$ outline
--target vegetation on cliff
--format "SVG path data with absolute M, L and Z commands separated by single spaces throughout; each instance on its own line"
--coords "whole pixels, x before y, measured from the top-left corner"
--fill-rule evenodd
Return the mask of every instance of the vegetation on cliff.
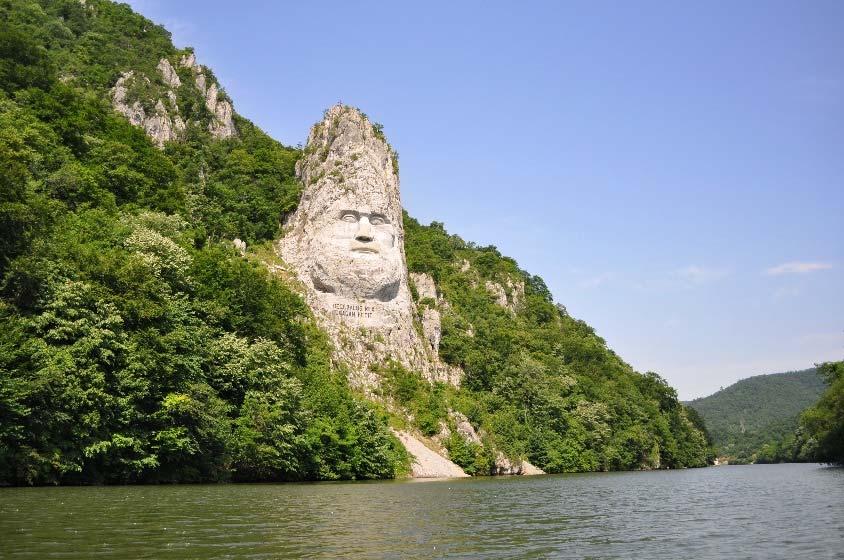
M 562 306 L 556 305 L 542 279 L 522 271 L 512 259 L 503 256 L 493 247 L 478 247 L 446 232 L 440 223 L 424 226 L 405 216 L 406 251 L 409 271 L 431 274 L 444 299 L 440 353 L 445 361 L 463 368 L 466 376 L 462 388 L 448 399 L 448 405 L 469 418 L 485 436 L 489 445 L 513 458 L 524 458 L 547 472 L 557 472 L 702 466 L 712 457 L 700 420 L 678 401 L 676 391 L 655 373 L 639 374 L 610 350 L 585 322 L 572 318 Z M 484 448 L 477 447 L 471 461 L 463 460 L 461 466 L 488 463 Z M 431 414 L 421 415 L 423 431 L 432 427 Z M 424 400 L 432 397 L 423 391 Z M 460 457 L 468 453 L 460 448 Z
M 801 414 L 800 427 L 797 436 L 802 442 L 801 448 L 798 452 L 809 456 L 814 460 L 829 463 L 844 464 L 844 361 L 822 363 L 818 367 L 819 371 L 829 385 L 828 389 L 823 393 L 818 401 Z
M 796 429 L 780 438 L 770 441 L 761 447 L 755 458 L 758 463 L 796 462 L 813 461 L 844 465 L 844 361 L 820 363 L 816 369 L 829 386 L 814 404 L 803 411 L 799 418 L 799 423 Z
M 363 478 L 393 477 L 407 467 L 407 455 L 388 431 L 386 414 L 349 388 L 342 367 L 332 363 L 330 347 L 299 295 L 251 255 L 241 256 L 229 243 L 237 236 L 254 248 L 277 237 L 280 217 L 296 206 L 300 189 L 292 169 L 301 152 L 275 142 L 247 120 L 235 115 L 236 137 L 220 140 L 208 133 L 209 116 L 187 74 L 174 95 L 186 128 L 183 139 L 160 148 L 109 105 L 109 90 L 127 69 L 150 78 L 130 94 L 147 103 L 166 89 L 156 68 L 163 57 L 175 66 L 187 52 L 174 49 L 167 31 L 119 4 L 99 0 L 0 0 L 0 353 L 0 484 L 92 483 Z M 432 434 L 453 408 L 480 427 L 490 446 L 480 447 L 452 437 L 447 444 L 455 460 L 477 473 L 489 472 L 492 448 L 529 460 L 551 472 L 705 465 L 709 450 L 702 431 L 668 385 L 655 374 L 636 374 L 586 325 L 555 304 L 541 279 L 527 274 L 493 248 L 476 247 L 447 234 L 439 223 L 424 227 L 407 218 L 407 258 L 411 270 L 431 274 L 450 306 L 443 312 L 442 356 L 467 372 L 462 390 L 420 383 L 415 373 L 396 371 L 387 387 L 413 409 L 417 426 Z M 484 284 L 509 279 L 524 283 L 524 298 L 512 311 L 496 304 Z
M 816 368 L 799 371 L 755 376 L 740 381 L 709 396 L 693 400 L 687 404 L 702 416 L 711 435 L 718 454 L 727 457 L 734 463 L 747 463 L 757 461 L 770 454 L 771 450 L 789 437 L 793 438 L 801 412 L 817 401 L 826 388 L 823 377 Z
M 349 391 L 343 371 L 331 366 L 329 347 L 299 296 L 269 274 L 263 266 L 241 257 L 224 239 L 238 236 L 251 243 L 272 239 L 278 231 L 278 216 L 298 200 L 298 187 L 292 168 L 300 152 L 280 145 L 245 120 L 237 119 L 239 139 L 214 142 L 203 123 L 202 104 L 182 104 L 182 112 L 189 124 L 185 140 L 158 150 L 145 134 L 111 109 L 107 90 L 127 68 L 153 75 L 160 57 L 179 58 L 166 31 L 121 5 L 104 2 L 5 0 L 0 3 L 0 322 L 0 484 L 42 483 L 314 479 L 391 477 L 403 469 L 407 458 L 372 405 Z M 179 99 L 194 94 L 186 79 Z

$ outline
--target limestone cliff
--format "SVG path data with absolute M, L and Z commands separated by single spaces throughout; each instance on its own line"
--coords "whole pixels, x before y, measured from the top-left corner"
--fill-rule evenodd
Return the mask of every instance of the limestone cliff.
M 143 128 L 147 135 L 160 147 L 166 142 L 177 140 L 181 137 L 187 126 L 179 113 L 175 95 L 172 90 L 168 90 L 168 96 L 156 99 L 153 110 L 148 110 L 137 96 L 130 96 L 131 90 L 151 85 L 149 78 L 136 74 L 132 71 L 127 71 L 122 74 L 111 91 L 112 104 L 116 111 L 122 114 L 134 125 Z
M 213 138 L 222 139 L 237 136 L 233 107 L 230 101 L 221 91 L 217 82 L 207 77 L 208 71 L 204 66 L 197 64 L 194 53 L 188 52 L 179 59 L 179 66 L 190 79 L 184 81 L 168 58 L 161 58 L 156 69 L 158 74 L 151 78 L 133 70 L 124 71 L 110 91 L 112 105 L 116 111 L 123 115 L 134 125 L 141 127 L 157 146 L 163 147 L 166 142 L 183 140 L 189 126 L 204 126 Z M 179 101 L 196 93 L 200 95 L 207 114 L 184 115 L 180 112 Z
M 320 322 L 334 342 L 337 360 L 350 367 L 352 384 L 368 392 L 379 385 L 377 367 L 390 360 L 396 360 L 409 369 L 420 372 L 430 380 L 459 384 L 461 371 L 442 362 L 438 355 L 437 316 L 429 311 L 419 309 L 411 296 L 404 252 L 404 234 L 395 155 L 383 136 L 359 110 L 338 104 L 327 111 L 323 120 L 312 128 L 303 157 L 297 165 L 297 172 L 305 187 L 298 209 L 285 221 L 285 234 L 277 246 L 278 253 L 292 268 L 305 287 L 305 296 Z
M 205 100 L 205 106 L 211 116 L 208 128 L 214 138 L 229 138 L 237 135 L 233 120 L 233 106 L 227 97 L 223 96 L 218 85 L 215 81 L 211 81 L 206 77 L 207 69 L 203 66 L 196 63 L 195 55 L 191 52 L 183 56 L 180 60 L 180 66 L 189 69 L 193 75 L 195 85 Z

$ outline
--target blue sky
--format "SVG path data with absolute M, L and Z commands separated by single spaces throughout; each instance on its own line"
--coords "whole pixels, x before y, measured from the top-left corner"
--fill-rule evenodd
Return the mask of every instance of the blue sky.
M 400 154 L 403 206 L 424 224 L 435 219 L 465 239 L 494 246 L 546 280 L 557 301 L 593 326 L 621 356 L 639 370 L 653 370 L 666 377 L 684 399 L 706 395 L 745 376 L 810 367 L 814 362 L 844 358 L 844 32 L 844 2 L 790 2 L 425 2 L 414 7 L 395 2 L 252 2 L 132 0 L 135 9 L 171 30 L 176 46 L 195 46 L 198 61 L 211 67 L 242 113 L 286 145 L 300 143 L 325 108 L 338 101 L 358 106 L 379 122 Z

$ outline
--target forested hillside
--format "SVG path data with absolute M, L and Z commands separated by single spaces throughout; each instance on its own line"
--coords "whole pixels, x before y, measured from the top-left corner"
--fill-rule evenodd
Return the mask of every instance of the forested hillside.
M 753 462 L 765 444 L 779 441 L 794 432 L 798 425 L 798 420 L 802 411 L 816 402 L 827 386 L 823 378 L 815 368 L 800 371 L 754 376 L 740 381 L 709 396 L 691 401 L 688 405 L 698 411 L 704 420 L 719 454 L 728 456 L 735 462 Z
M 612 352 L 585 322 L 572 318 L 561 304 L 556 306 L 543 280 L 520 269 L 514 260 L 501 255 L 495 247 L 478 247 L 446 232 L 442 224 L 421 225 L 411 218 L 405 218 L 408 270 L 432 275 L 446 304 L 439 306 L 444 320 L 440 353 L 445 360 L 461 367 L 466 372 L 463 387 L 450 403 L 488 434 L 493 446 L 514 457 L 525 457 L 548 472 L 704 466 L 711 453 L 699 420 L 678 401 L 676 391 L 655 373 L 639 374 Z M 463 442 L 453 437 L 461 466 L 473 469 L 470 459 L 484 466 L 484 449 L 466 450 Z
M 301 151 L 280 144 L 234 113 L 232 136 L 215 135 L 215 115 L 203 100 L 196 68 L 181 63 L 193 53 L 173 48 L 168 32 L 122 5 L 100 0 L 0 0 L 0 363 L 0 484 L 100 483 L 383 478 L 405 473 L 409 459 L 387 424 L 407 422 L 432 435 L 458 410 L 480 429 L 483 446 L 452 435 L 446 444 L 454 460 L 478 475 L 490 472 L 493 450 L 528 459 L 549 472 L 693 466 L 706 464 L 709 451 L 702 431 L 668 385 L 657 374 L 640 375 L 615 355 L 591 329 L 555 304 L 541 279 L 526 273 L 492 247 L 478 247 L 446 233 L 440 223 L 425 227 L 406 217 L 407 257 L 410 270 L 432 275 L 446 303 L 422 300 L 421 305 L 439 305 L 443 315 L 442 356 L 466 372 L 462 389 L 428 384 L 416 373 L 385 367 L 383 400 L 374 402 L 350 390 L 342 364 L 332 363 L 330 345 L 294 286 L 270 273 L 266 266 L 284 214 L 296 207 L 301 187 L 293 172 Z M 149 114 L 177 116 L 185 126 L 161 146 L 112 107 L 113 89 L 123 78 L 126 98 Z M 491 297 L 487 282 L 498 284 L 509 307 Z M 230 243 L 236 236 L 250 248 L 243 256 Z M 161 74 L 162 60 L 180 79 Z M 212 71 L 203 67 L 203 80 L 214 81 Z M 398 402 L 406 415 L 383 405 Z M 214 101 L 228 98 L 214 89 Z
M 238 139 L 214 140 L 206 127 L 210 117 L 187 79 L 178 92 L 181 112 L 188 125 L 184 139 L 159 150 L 144 133 L 111 108 L 107 92 L 124 71 L 132 69 L 154 78 L 159 59 L 184 56 L 171 45 L 169 33 L 121 5 L 108 2 L 5 0 L 0 3 L 0 289 L 0 483 L 189 481 L 391 477 L 405 468 L 404 452 L 387 430 L 386 420 L 348 388 L 344 373 L 330 366 L 328 345 L 299 296 L 269 274 L 256 259 L 243 259 L 224 239 L 239 236 L 251 244 L 270 241 L 278 231 L 279 216 L 298 201 L 298 184 L 292 170 L 300 152 L 280 145 L 244 119 L 236 118 Z

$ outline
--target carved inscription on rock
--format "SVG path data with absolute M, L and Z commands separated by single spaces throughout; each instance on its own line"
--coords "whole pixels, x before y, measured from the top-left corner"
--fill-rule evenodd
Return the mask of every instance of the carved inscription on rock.
M 368 319 L 377 318 L 380 310 L 374 305 L 369 304 L 335 303 L 331 305 L 335 316 L 342 318 L 351 318 Z

